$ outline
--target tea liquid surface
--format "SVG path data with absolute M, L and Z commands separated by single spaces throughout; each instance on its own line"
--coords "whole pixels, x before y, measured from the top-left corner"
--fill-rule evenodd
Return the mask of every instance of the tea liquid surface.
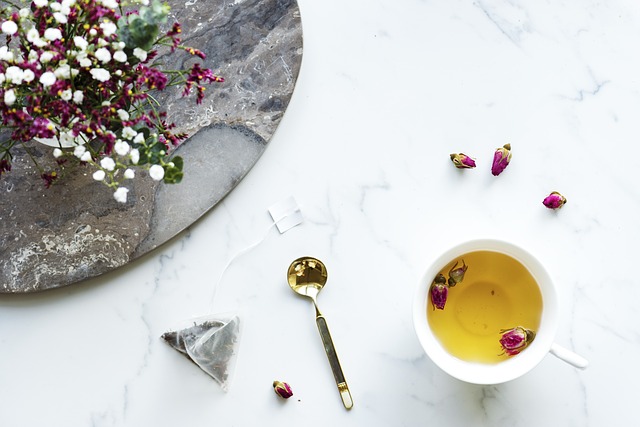
M 427 309 L 428 321 L 435 335 L 449 353 L 463 360 L 485 363 L 496 363 L 511 357 L 503 353 L 500 343 L 501 331 L 518 326 L 537 331 L 540 323 L 542 308 L 542 296 L 536 281 L 530 273 L 520 262 L 505 254 L 489 251 L 474 251 L 457 258 L 459 268 L 463 259 L 468 267 L 462 282 L 450 288 L 444 310 L 435 309 L 430 300 Z M 449 271 L 457 260 L 453 261 L 439 272 L 448 278 Z

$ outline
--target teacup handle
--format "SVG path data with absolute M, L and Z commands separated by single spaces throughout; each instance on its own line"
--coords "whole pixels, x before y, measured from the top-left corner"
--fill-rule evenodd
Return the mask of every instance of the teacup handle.
M 550 349 L 550 353 L 567 363 L 577 368 L 582 369 L 586 369 L 589 363 L 586 359 L 570 350 L 555 343 L 553 343 Z

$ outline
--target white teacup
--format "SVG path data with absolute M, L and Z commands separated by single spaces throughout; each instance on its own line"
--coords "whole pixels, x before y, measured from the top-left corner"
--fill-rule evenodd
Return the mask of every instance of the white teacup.
M 550 352 L 562 360 L 576 367 L 583 369 L 589 364 L 584 358 L 554 343 L 559 320 L 558 313 L 558 300 L 555 286 L 549 275 L 540 262 L 530 253 L 515 245 L 504 241 L 489 239 L 467 241 L 446 251 L 433 262 L 418 285 L 414 298 L 413 309 L 414 326 L 419 340 L 425 351 L 432 361 L 448 374 L 463 381 L 478 384 L 498 384 L 518 378 L 531 370 Z M 427 310 L 431 308 L 430 287 L 436 275 L 443 269 L 464 255 L 476 251 L 489 251 L 503 253 L 520 262 L 532 275 L 539 287 L 542 297 L 542 310 L 539 327 L 536 331 L 535 339 L 522 352 L 497 363 L 483 363 L 466 361 L 452 355 L 445 349 L 431 329 L 427 316 Z M 465 286 L 463 282 L 457 286 Z

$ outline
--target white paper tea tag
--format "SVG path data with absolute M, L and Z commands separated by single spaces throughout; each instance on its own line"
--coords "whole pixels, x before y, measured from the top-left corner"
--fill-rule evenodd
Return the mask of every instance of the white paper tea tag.
M 303 217 L 300 209 L 296 201 L 293 197 L 290 197 L 270 207 L 268 210 L 273 220 L 281 234 L 302 223 L 303 221 Z

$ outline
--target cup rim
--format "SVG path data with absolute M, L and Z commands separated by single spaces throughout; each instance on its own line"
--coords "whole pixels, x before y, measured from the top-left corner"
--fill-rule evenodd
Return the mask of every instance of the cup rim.
M 508 241 L 490 238 L 484 238 L 457 243 L 441 253 L 428 267 L 417 285 L 413 301 L 413 314 L 414 326 L 419 342 L 430 359 L 441 369 L 454 378 L 470 383 L 487 385 L 503 383 L 520 377 L 538 365 L 549 351 L 554 341 L 558 325 L 558 300 L 555 286 L 547 271 L 536 257 L 521 247 Z M 533 276 L 541 290 L 543 297 L 543 309 L 540 325 L 536 333 L 536 337 L 525 351 L 497 364 L 489 364 L 465 361 L 449 354 L 430 330 L 426 313 L 430 306 L 429 289 L 435 275 L 457 257 L 478 250 L 486 250 L 505 254 L 519 261 Z

